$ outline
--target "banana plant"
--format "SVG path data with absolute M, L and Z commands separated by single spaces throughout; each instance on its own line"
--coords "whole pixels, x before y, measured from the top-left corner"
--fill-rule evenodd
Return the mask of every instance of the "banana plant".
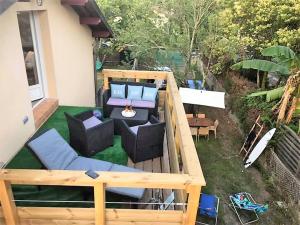
M 265 94 L 266 98 L 266 102 L 270 102 L 281 98 L 284 92 L 285 87 L 280 87 L 272 90 L 264 91 L 255 92 L 248 95 L 247 96 L 248 98 L 253 97 L 264 96 Z
M 266 81 L 268 73 L 275 72 L 279 74 L 284 76 L 288 76 L 291 72 L 291 68 L 296 67 L 296 69 L 299 65 L 299 59 L 293 51 L 289 48 L 285 46 L 273 46 L 262 50 L 262 56 L 267 57 L 271 57 L 271 61 L 262 59 L 255 59 L 245 60 L 235 64 L 230 67 L 234 70 L 247 69 L 253 69 L 257 70 L 257 86 L 260 87 L 260 83 L 263 89 L 265 88 Z M 264 72 L 263 80 L 260 82 L 260 78 L 259 74 L 260 70 Z
M 235 70 L 246 69 L 253 69 L 257 70 L 257 86 L 260 87 L 260 83 L 262 83 L 262 85 L 261 85 L 263 89 L 265 88 L 265 84 L 268 72 L 269 73 L 274 72 L 287 76 L 289 73 L 288 67 L 281 65 L 271 61 L 258 59 L 252 59 L 250 60 L 245 60 L 235 64 L 231 66 L 231 69 Z M 264 76 L 262 82 L 260 82 L 259 72 L 262 71 L 264 72 Z
M 285 66 L 289 68 L 289 70 L 295 69 L 299 69 L 300 67 L 300 59 L 299 55 L 296 55 L 294 51 L 288 47 L 284 46 L 281 46 L 277 45 L 279 46 L 274 46 L 266 48 L 261 51 L 262 55 L 266 57 L 272 57 L 272 61 L 273 61 L 281 65 Z

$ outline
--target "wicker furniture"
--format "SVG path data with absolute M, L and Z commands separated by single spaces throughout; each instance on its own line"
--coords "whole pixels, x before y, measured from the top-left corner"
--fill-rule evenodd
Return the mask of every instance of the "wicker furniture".
M 209 126 L 209 131 L 213 131 L 215 136 L 215 140 L 216 138 L 217 128 L 219 124 L 219 122 L 220 121 L 216 120 L 215 119 L 214 124 L 213 126 Z
M 122 136 L 121 140 L 122 142 L 122 146 L 127 153 L 131 160 L 135 163 L 162 156 L 163 154 L 163 144 L 165 128 L 165 123 L 161 123 L 158 119 L 151 115 L 149 122 L 151 122 L 143 125 L 132 127 L 128 125 L 127 121 L 121 120 L 122 130 Z
M 113 119 L 114 123 L 114 134 L 119 135 L 121 134 L 121 121 L 124 120 L 125 120 L 129 127 L 130 126 L 134 126 L 141 125 L 147 123 L 149 115 L 148 110 L 146 109 L 133 109 L 137 112 L 136 113 L 134 117 L 126 117 L 122 116 L 122 112 L 124 109 L 125 108 L 120 108 L 118 107 L 113 109 L 110 115 L 110 118 Z
M 99 123 L 93 115 L 93 111 L 87 111 L 73 116 L 67 113 L 65 113 L 67 120 L 69 130 L 70 138 L 70 145 L 84 156 L 91 156 L 113 145 L 114 125 L 113 120 L 107 120 L 103 122 L 99 120 Z
M 208 140 L 209 138 L 209 127 L 199 127 L 198 130 L 198 137 L 201 136 L 205 136 Z
M 195 136 L 196 140 L 197 143 L 198 139 L 198 128 L 196 127 L 190 127 L 191 135 L 194 136 Z
M 159 97 L 157 93 L 156 97 L 155 102 L 139 100 L 129 100 L 127 99 L 128 91 L 128 86 L 141 86 L 145 87 L 156 88 L 156 85 L 152 83 L 127 82 L 122 81 L 111 81 L 110 84 L 125 84 L 125 99 L 117 99 L 111 98 L 111 91 L 112 90 L 108 89 L 103 92 L 103 112 L 105 117 L 107 117 L 111 114 L 112 110 L 116 107 L 124 107 L 127 105 L 132 105 L 134 108 L 145 109 L 149 110 L 149 115 L 153 115 L 157 117 L 158 115 L 158 103 Z

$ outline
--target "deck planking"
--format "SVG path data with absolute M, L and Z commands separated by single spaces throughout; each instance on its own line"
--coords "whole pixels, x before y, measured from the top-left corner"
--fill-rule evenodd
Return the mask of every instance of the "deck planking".
M 143 170 L 147 172 L 160 173 L 170 173 L 170 168 L 169 155 L 167 143 L 166 134 L 164 136 L 163 157 L 159 157 L 141 162 L 137 163 L 133 163 L 131 159 L 129 157 L 128 160 L 127 166 L 138 169 Z M 168 189 L 161 190 L 163 189 L 146 189 L 145 193 L 143 197 L 140 201 L 141 202 L 146 203 L 152 201 L 150 200 L 158 197 L 159 196 L 163 197 L 162 198 L 164 202 L 171 193 L 173 191 Z M 159 111 L 159 115 L 160 121 L 164 122 L 164 111 L 160 110 Z M 148 209 L 153 209 L 153 205 L 147 205 L 145 208 L 145 205 L 140 205 L 139 208 Z M 174 209 L 174 207 L 170 205 L 169 209 Z

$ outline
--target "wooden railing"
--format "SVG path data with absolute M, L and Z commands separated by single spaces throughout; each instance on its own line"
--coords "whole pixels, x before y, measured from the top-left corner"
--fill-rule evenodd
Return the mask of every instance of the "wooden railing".
M 205 185 L 205 181 L 202 172 L 194 144 L 192 139 L 178 91 L 175 80 L 172 73 L 162 72 L 142 71 L 103 70 L 102 74 L 104 81 L 104 88 L 109 88 L 108 78 L 133 78 L 137 80 L 142 79 L 163 79 L 167 80 L 167 89 L 164 103 L 166 126 L 166 138 L 169 151 L 171 166 L 171 174 L 165 173 L 130 173 L 108 172 L 99 172 L 100 176 L 96 179 L 92 179 L 85 175 L 83 171 L 64 171 L 4 169 L 0 170 L 0 199 L 1 203 L 0 214 L 0 224 L 14 225 L 23 224 L 71 224 L 82 225 L 89 224 L 102 225 L 106 224 L 111 225 L 144 225 L 148 224 L 189 225 L 194 225 L 196 217 L 201 187 Z M 42 207 L 16 207 L 13 196 L 11 185 L 13 184 L 70 186 L 86 186 L 93 187 L 94 191 L 94 208 L 64 208 Z M 116 209 L 106 208 L 105 201 L 105 187 L 133 187 L 165 189 L 170 189 L 177 190 L 178 199 L 185 202 L 187 198 L 187 207 L 184 207 L 180 210 L 168 210 L 164 211 L 152 210 L 130 209 Z

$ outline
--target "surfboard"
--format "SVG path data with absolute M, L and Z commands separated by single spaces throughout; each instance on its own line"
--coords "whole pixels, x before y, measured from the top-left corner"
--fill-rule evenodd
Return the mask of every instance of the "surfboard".
M 276 128 L 273 128 L 264 135 L 254 148 L 253 150 L 248 157 L 245 163 L 244 164 L 245 168 L 247 168 L 252 165 L 255 161 L 262 153 L 273 136 L 276 130 Z

